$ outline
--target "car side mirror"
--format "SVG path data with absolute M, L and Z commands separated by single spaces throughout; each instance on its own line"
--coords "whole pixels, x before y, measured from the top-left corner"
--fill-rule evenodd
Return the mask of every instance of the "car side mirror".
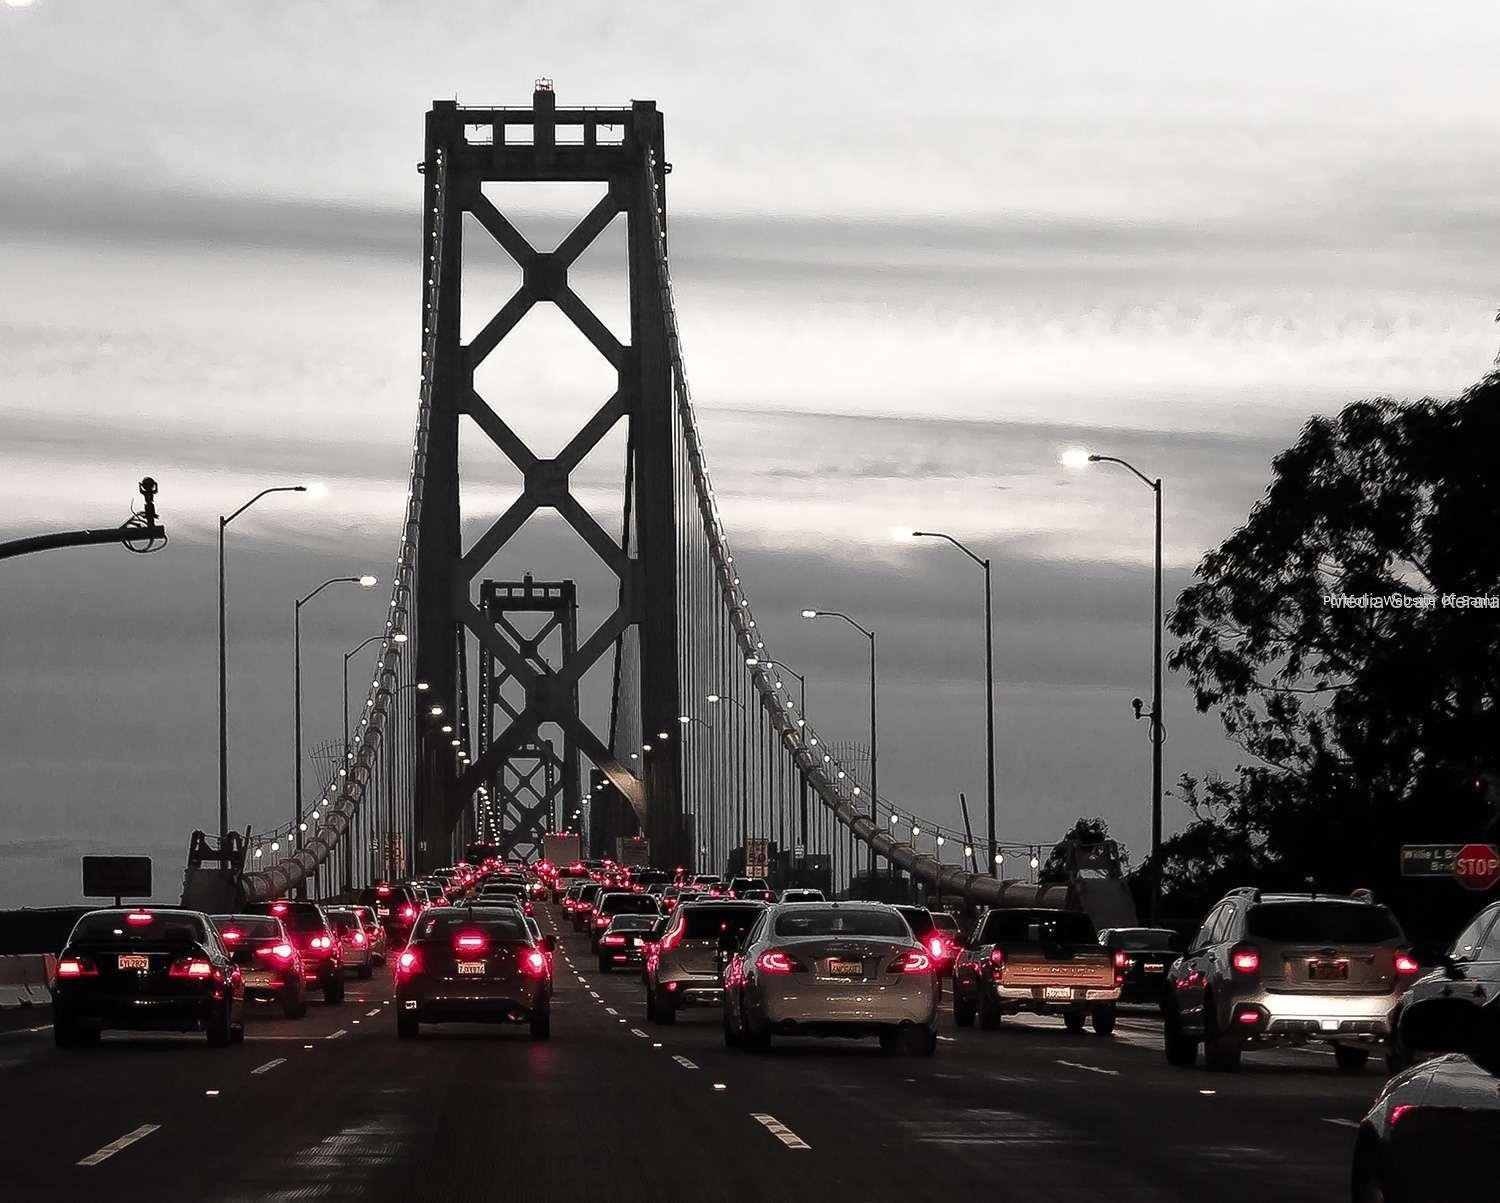
M 557 947 L 557 937 L 550 933 L 542 936 L 542 945 L 545 950 L 550 953 L 555 952 Z
M 1444 953 L 1438 960 L 1446 978 L 1455 979 L 1461 976 L 1460 967 L 1464 962 L 1461 958 L 1457 958 L 1448 953 Z

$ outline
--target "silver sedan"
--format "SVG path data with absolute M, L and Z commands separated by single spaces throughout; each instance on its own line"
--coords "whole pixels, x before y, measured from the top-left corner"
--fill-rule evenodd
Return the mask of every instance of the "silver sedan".
M 875 902 L 777 904 L 768 908 L 747 935 L 745 944 L 726 969 L 723 999 L 725 1044 L 762 1052 L 769 1048 L 773 1035 L 878 1037 L 883 1050 L 892 1051 L 903 1045 L 918 1055 L 932 1055 L 937 1045 L 935 1021 L 940 985 L 930 953 L 917 942 L 904 918 L 892 908 Z

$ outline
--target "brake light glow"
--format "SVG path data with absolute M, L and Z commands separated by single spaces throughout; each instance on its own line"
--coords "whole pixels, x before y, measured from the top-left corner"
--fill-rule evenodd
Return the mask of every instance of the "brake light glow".
M 57 968 L 57 977 L 62 978 L 73 978 L 93 976 L 98 976 L 98 971 L 91 961 L 84 958 L 69 957 L 59 960 Z
M 934 934 L 928 939 L 928 949 L 933 958 L 940 960 L 947 956 L 947 944 L 942 936 Z
M 126 918 L 127 923 L 136 926 L 150 924 L 154 917 L 151 913 L 142 911 L 134 911 L 127 913 Z
M 1414 957 L 1405 952 L 1398 952 L 1395 957 L 1394 964 L 1397 975 L 1406 976 L 1418 973 L 1419 966 Z
M 607 927 L 610 921 L 609 917 L 601 914 L 595 917 L 594 922 L 597 927 Z
M 799 968 L 786 952 L 776 949 L 770 949 L 761 953 L 756 961 L 756 968 L 761 972 L 769 974 L 790 973 Z
M 1129 966 L 1129 955 L 1123 950 L 1115 950 L 1113 957 L 1113 962 L 1116 972 L 1124 972 Z
M 889 973 L 916 974 L 931 973 L 933 966 L 932 960 L 927 953 L 916 949 L 910 949 L 905 951 L 896 958 L 888 968 Z
M 376 887 L 376 892 L 378 896 L 387 896 L 390 894 L 391 890 L 389 885 L 382 884 Z
M 523 953 L 520 959 L 520 967 L 522 972 L 528 976 L 540 977 L 545 975 L 547 968 L 547 959 L 544 953 L 537 949 L 530 949 Z
M 1252 948 L 1242 948 L 1234 949 L 1231 955 L 1231 963 L 1235 971 L 1243 973 L 1254 973 L 1258 971 L 1260 960 L 1258 951 Z
M 234 943 L 238 941 L 242 938 L 242 933 L 236 929 L 223 929 L 220 934 L 224 942 L 229 943 Z
M 1006 955 L 1003 948 L 997 947 L 990 952 L 990 965 L 997 970 L 1003 969 L 1006 961 Z
M 681 943 L 685 929 L 685 923 L 682 916 L 677 916 L 670 927 L 664 934 L 659 944 L 659 952 L 669 952 L 676 948 Z
M 214 975 L 214 969 L 209 961 L 195 958 L 183 958 L 174 962 L 169 969 L 169 977 L 204 978 Z
M 461 952 L 483 952 L 487 945 L 487 941 L 483 933 L 471 932 L 464 932 L 457 935 L 455 941 L 455 948 Z
M 408 903 L 401 908 L 401 917 L 405 919 L 414 919 L 416 915 L 416 910 L 414 906 Z
M 283 961 L 290 961 L 296 952 L 290 944 L 283 942 L 257 950 L 259 954 Z
M 1393 1126 L 1399 1122 L 1405 1115 L 1416 1109 L 1416 1104 L 1398 1104 L 1391 1109 L 1389 1116 L 1389 1123 Z
M 366 938 L 363 931 L 357 930 L 352 933 L 352 943 L 357 946 L 362 946 L 366 943 Z
M 330 936 L 324 935 L 316 935 L 311 938 L 309 942 L 309 947 L 313 949 L 324 950 L 332 948 L 333 942 Z
M 1252 1026 L 1259 1023 L 1259 1014 L 1251 1009 L 1248 1008 L 1239 1010 L 1236 1016 L 1237 1022 L 1243 1025 Z
M 397 972 L 404 974 L 414 974 L 419 970 L 420 964 L 419 958 L 415 950 L 407 949 L 400 954 L 397 963 Z

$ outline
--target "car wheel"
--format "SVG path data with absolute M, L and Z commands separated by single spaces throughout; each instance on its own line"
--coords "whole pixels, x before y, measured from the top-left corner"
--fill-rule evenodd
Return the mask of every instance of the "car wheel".
M 608 957 L 602 956 L 598 958 L 598 971 L 602 974 L 610 973 L 612 969 L 612 963 Z
M 345 995 L 345 985 L 341 975 L 323 988 L 323 997 L 325 1005 L 337 1005 L 343 1003 Z
M 1239 1068 L 1243 1049 L 1242 1043 L 1231 1034 L 1218 1030 L 1214 1018 L 1215 1012 L 1212 997 L 1206 997 L 1204 1003 L 1206 1035 L 1204 1041 L 1204 1056 L 1206 1068 L 1216 1072 L 1233 1072 Z
M 362 981 L 366 981 L 371 979 L 373 975 L 373 964 L 368 962 L 357 969 L 357 978 Z
M 740 1007 L 742 1027 L 742 1037 L 744 1045 L 750 1052 L 757 1054 L 765 1054 L 771 1049 L 772 1035 L 769 1027 L 756 1027 L 742 1001 Z
M 1094 1031 L 1098 1036 L 1108 1036 L 1112 1034 L 1116 1025 L 1116 1009 L 1112 1004 L 1094 1008 L 1091 1018 Z
M 652 1008 L 655 1022 L 665 1025 L 675 1024 L 676 1014 L 675 1000 L 672 995 L 662 990 L 657 990 Z
M 977 1008 L 973 1002 L 965 1002 L 959 999 L 955 993 L 953 1004 L 953 1012 L 955 1023 L 958 1027 L 970 1028 L 974 1025 Z
M 397 1033 L 399 1038 L 407 1039 L 416 1038 L 419 1034 L 419 1023 L 415 1016 L 403 1013 L 397 1013 Z
M 1071 1034 L 1079 1034 L 1083 1032 L 1086 1024 L 1086 1016 L 1082 1011 L 1070 1010 L 1063 1013 L 1063 1018 L 1067 1032 Z
M 226 1046 L 230 1043 L 232 1030 L 230 1011 L 230 1005 L 226 999 L 222 1015 L 214 1018 L 206 1027 L 206 1036 L 209 1046 L 217 1048 Z
M 306 1005 L 305 994 L 288 991 L 282 995 L 281 1006 L 283 1017 L 288 1020 L 300 1019 L 306 1013 Z
M 1193 1067 L 1197 1058 L 1197 1041 L 1183 1034 L 1179 1018 L 1174 1007 L 1165 1007 L 1163 1016 L 1164 1032 L 1164 1050 L 1167 1063 L 1174 1067 Z
M 727 1003 L 722 1008 L 723 1041 L 726 1048 L 732 1049 L 739 1048 L 741 1044 L 741 1038 L 732 1025 L 729 1007 Z
M 648 982 L 645 991 L 645 1009 L 646 1019 L 650 1022 L 655 1023 L 656 1019 L 654 1001 L 654 993 Z
M 935 1028 L 923 1026 L 906 1029 L 904 1033 L 906 1051 L 911 1055 L 929 1057 L 935 1054 L 938 1042 Z
M 533 1013 L 529 1024 L 531 1039 L 536 1040 L 546 1040 L 550 1038 L 550 1005 Z
M 981 993 L 978 1005 L 978 1013 L 979 1025 L 982 1030 L 989 1031 L 997 1030 L 1001 1026 L 1002 1014 L 998 1002 Z
M 245 1027 L 242 1021 L 240 1024 L 232 1026 L 230 1030 L 230 1042 L 233 1044 L 243 1044 L 245 1037 Z
M 1335 1063 L 1338 1070 L 1345 1073 L 1358 1073 L 1363 1071 L 1369 1058 L 1369 1051 L 1363 1048 L 1342 1044 L 1334 1044 Z

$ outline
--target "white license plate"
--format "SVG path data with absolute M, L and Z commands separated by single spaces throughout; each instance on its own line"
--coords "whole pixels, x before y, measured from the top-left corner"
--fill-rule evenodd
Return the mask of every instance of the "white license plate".
M 270 972 L 259 972 L 243 973 L 243 984 L 247 987 L 266 987 L 272 985 L 275 980 Z
M 1043 994 L 1044 1000 L 1061 1001 L 1071 1001 L 1073 997 L 1073 990 L 1069 987 L 1045 987 Z
M 852 961 L 830 960 L 828 964 L 828 970 L 830 974 L 845 976 L 857 976 L 863 974 L 863 965 L 861 961 Z
M 149 959 L 146 955 L 136 954 L 120 954 L 118 958 L 117 967 L 121 970 L 149 970 Z
M 391 912 L 389 908 L 377 908 L 377 916 L 381 918 L 389 917 Z
M 1148 973 L 1155 973 L 1159 974 L 1165 972 L 1165 965 L 1161 964 L 1151 964 L 1149 963 L 1144 966 L 1144 972 Z
M 633 938 L 631 941 L 631 945 L 634 947 L 640 947 L 644 941 L 638 938 Z
M 461 961 L 457 963 L 457 972 L 460 976 L 477 975 L 483 975 L 485 968 L 485 963 L 481 961 Z

